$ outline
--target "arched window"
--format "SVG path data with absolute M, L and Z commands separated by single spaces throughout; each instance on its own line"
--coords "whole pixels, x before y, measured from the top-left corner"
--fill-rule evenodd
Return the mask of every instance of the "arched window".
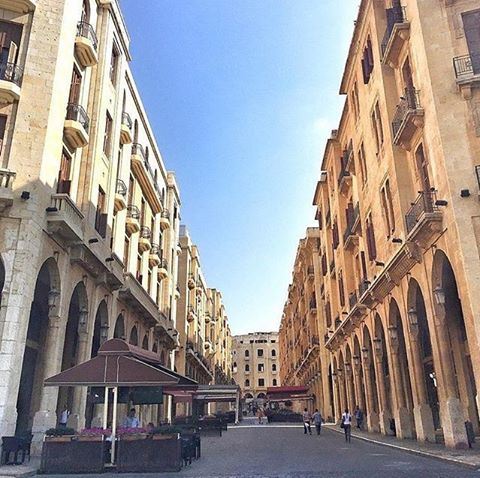
M 277 386 L 277 380 L 275 379 L 274 378 L 272 384 L 273 382 L 273 386 Z
M 271 353 L 272 357 L 276 357 L 276 350 L 274 349 L 272 349 Z
M 246 379 L 245 382 L 245 387 L 249 387 L 250 386 L 250 382 L 249 379 Z
M 249 350 L 245 350 L 245 357 L 249 357 Z
M 245 367 L 245 371 L 248 372 L 250 371 L 249 364 L 246 364 Z
M 134 326 L 131 331 L 130 335 L 129 344 L 137 346 L 138 344 L 138 334 L 136 326 Z
M 276 372 L 277 369 L 276 364 L 272 364 L 272 371 L 275 372 Z

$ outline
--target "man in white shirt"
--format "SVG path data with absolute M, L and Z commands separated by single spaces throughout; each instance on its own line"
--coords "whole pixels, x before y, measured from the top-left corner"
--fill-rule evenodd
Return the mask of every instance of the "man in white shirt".
M 350 443 L 351 439 L 351 430 L 352 416 L 349 411 L 347 407 L 342 415 L 341 427 L 344 429 L 345 437 L 345 441 L 349 443 Z
M 140 427 L 140 423 L 138 418 L 136 417 L 136 413 L 135 408 L 131 408 L 129 413 L 125 419 L 123 425 L 124 427 L 129 428 L 138 428 Z

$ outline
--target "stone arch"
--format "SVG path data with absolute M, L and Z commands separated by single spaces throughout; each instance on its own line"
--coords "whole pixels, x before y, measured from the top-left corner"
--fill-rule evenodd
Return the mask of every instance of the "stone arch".
M 145 334 L 142 341 L 142 348 L 145 350 L 149 350 L 149 339 L 148 334 Z
M 158 345 L 157 341 L 155 341 L 152 347 L 152 351 L 155 353 L 158 353 Z
M 120 313 L 117 318 L 115 324 L 113 337 L 115 338 L 119 338 L 124 340 L 126 339 L 125 328 L 125 321 L 124 317 L 122 313 Z
M 436 376 L 433 355 L 431 338 L 423 292 L 418 282 L 412 277 L 409 282 L 407 297 L 407 304 L 410 329 L 412 353 L 417 369 L 416 387 L 420 406 L 426 405 L 430 408 L 432 416 L 432 421 L 431 425 L 426 426 L 426 429 L 431 428 L 430 436 L 434 436 L 433 429 L 440 429 L 440 410 Z
M 164 350 L 162 350 L 160 354 L 160 360 L 161 364 L 165 366 L 166 364 L 166 355 Z
M 130 331 L 129 342 L 131 345 L 138 346 L 138 332 L 137 327 L 135 324 Z
M 105 300 L 102 300 L 99 305 L 96 313 L 94 325 L 94 329 L 91 352 L 91 357 L 96 356 L 100 347 L 108 338 L 109 321 L 107 304 Z
M 367 394 L 368 399 L 367 408 L 369 423 L 370 428 L 374 429 L 378 426 L 377 424 L 379 408 L 377 389 L 375 385 L 375 371 L 373 351 L 373 344 L 370 331 L 368 326 L 364 325 L 362 332 L 363 339 L 362 355 L 362 363 Z
M 352 355 L 351 351 L 350 344 L 347 343 L 345 351 L 345 377 L 346 381 L 347 403 L 350 411 L 353 411 L 357 402 L 354 384 L 353 379 L 354 381 L 353 372 Z
M 467 334 L 467 330 L 462 305 L 459 294 L 455 272 L 450 261 L 445 253 L 438 248 L 434 255 L 432 270 L 432 282 L 435 313 L 437 320 L 441 323 L 438 329 L 440 355 L 442 363 L 444 396 L 450 403 L 450 410 L 453 405 L 453 400 L 458 400 L 457 405 L 461 412 L 462 417 L 455 426 L 460 426 L 464 419 L 468 419 L 474 426 L 477 431 L 479 427 L 479 415 L 476 403 L 477 390 L 470 352 L 474 347 L 478 347 L 475 338 L 475 333 Z
M 356 333 L 353 338 L 353 364 L 355 377 L 356 381 L 357 397 L 357 404 L 364 413 L 366 409 L 365 387 L 363 377 L 363 369 L 361 357 L 361 350 L 360 341 Z
M 54 258 L 50 257 L 42 264 L 37 275 L 28 324 L 26 341 L 23 358 L 19 389 L 17 397 L 17 415 L 16 434 L 29 433 L 32 428 L 34 415 L 40 409 L 41 393 L 35 393 L 41 389 L 41 384 L 45 378 L 44 371 L 45 365 L 48 361 L 50 350 L 46 350 L 48 330 L 49 317 L 58 315 L 59 309 L 61 289 L 60 276 L 57 264 Z

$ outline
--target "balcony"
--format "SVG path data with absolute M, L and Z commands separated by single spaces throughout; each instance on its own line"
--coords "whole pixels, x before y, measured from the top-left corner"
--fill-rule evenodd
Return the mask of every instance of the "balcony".
M 329 268 L 330 274 L 332 277 L 335 273 L 335 261 L 334 256 L 330 262 Z
M 160 226 L 162 230 L 168 229 L 170 226 L 170 214 L 168 210 L 165 209 L 161 212 L 160 217 Z
M 328 271 L 327 264 L 327 258 L 325 253 L 323 253 L 321 257 L 321 267 L 322 275 L 325 276 L 326 276 Z
M 81 242 L 83 239 L 83 225 L 84 216 L 72 200 L 67 194 L 55 194 L 51 196 L 52 205 L 46 209 L 47 215 L 47 229 L 50 234 L 63 240 L 70 243 Z
M 132 130 L 133 124 L 132 120 L 130 116 L 127 112 L 122 112 L 121 124 L 120 133 L 120 143 L 123 145 L 132 143 L 133 138 L 132 137 Z
M 80 64 L 84 67 L 90 67 L 96 65 L 98 61 L 97 47 L 98 45 L 97 37 L 93 28 L 89 23 L 80 21 L 77 25 L 77 33 L 75 41 L 75 52 Z
M 410 24 L 407 19 L 405 6 L 397 6 L 386 10 L 387 18 L 387 26 L 381 46 L 382 52 L 382 62 L 394 68 L 398 67 L 400 55 L 405 43 L 409 40 L 410 34 Z
M 116 184 L 114 203 L 114 208 L 115 212 L 117 212 L 125 209 L 127 205 L 126 203 L 127 193 L 127 187 L 124 181 L 117 179 Z
M 347 150 L 345 150 L 341 158 L 341 165 L 339 174 L 338 179 L 338 188 L 341 195 L 347 193 L 351 185 L 352 179 L 351 175 L 347 167 L 350 160 L 349 159 L 353 154 Z
M 351 310 L 354 308 L 358 301 L 356 292 L 355 291 L 349 294 L 349 309 Z
M 309 305 L 309 309 L 311 314 L 316 314 L 317 310 L 317 303 L 315 299 L 313 299 L 315 298 L 311 299 Z
M 127 205 L 126 227 L 126 231 L 128 235 L 130 235 L 139 231 L 140 231 L 140 211 L 136 205 Z
M 0 104 L 9 104 L 20 99 L 21 84 L 23 76 L 23 69 L 13 63 L 2 63 L 0 66 Z
M 207 324 L 211 322 L 211 316 L 210 312 L 205 312 L 205 323 Z
M 314 266 L 308 266 L 307 270 L 307 274 L 309 279 L 312 280 L 314 279 Z
M 138 245 L 139 252 L 142 253 L 151 249 L 151 229 L 145 226 L 142 226 L 140 230 L 139 240 Z
M 89 118 L 84 108 L 80 105 L 72 103 L 67 104 L 67 110 L 66 119 L 64 125 L 64 135 L 66 140 L 72 148 L 81 148 L 87 145 L 89 141 Z
M 471 99 L 472 95 L 472 88 L 476 87 L 480 87 L 480 53 L 478 54 L 472 54 L 455 57 L 453 61 L 456 79 L 457 84 L 459 87 L 463 97 L 467 100 Z
M 34 11 L 39 0 L 0 0 L 0 8 L 7 10 L 24 14 Z
M 166 259 L 165 258 L 161 258 L 159 263 L 158 266 L 157 273 L 160 280 L 165 279 L 167 276 L 168 278 L 168 263 Z
M 358 222 L 359 208 L 351 206 L 348 210 L 347 217 L 347 224 L 343 236 L 344 249 L 348 250 L 352 250 L 357 246 L 359 242 L 359 238 L 355 231 L 355 227 Z
M 149 264 L 151 267 L 158 266 L 160 263 L 161 259 L 160 258 L 160 254 L 159 247 L 156 243 L 151 243 L 151 246 L 149 254 Z
M 131 168 L 139 182 L 145 195 L 149 201 L 154 214 L 158 213 L 163 209 L 160 201 L 161 193 L 156 182 L 154 174 L 151 168 L 142 145 L 138 143 L 133 143 L 132 145 Z
M 190 274 L 187 285 L 189 290 L 193 290 L 196 286 L 196 284 L 195 279 L 193 274 Z
M 13 183 L 16 176 L 16 173 L 7 169 L 0 168 L 0 213 L 3 213 L 5 210 L 13 205 Z
M 197 319 L 197 315 L 193 306 L 189 305 L 187 311 L 187 321 L 190 323 Z
M 405 217 L 408 240 L 414 242 L 420 246 L 425 248 L 429 247 L 438 234 L 440 234 L 443 228 L 442 219 L 443 215 L 438 209 L 435 203 L 435 193 L 431 191 L 420 192 L 415 202 L 411 203 L 411 207 Z
M 212 349 L 212 344 L 211 339 L 207 338 L 206 338 L 204 344 L 205 350 L 208 350 Z
M 419 100 L 419 92 L 413 88 L 406 88 L 405 91 L 404 96 L 400 98 L 400 102 L 397 106 L 394 118 L 392 122 L 393 140 L 394 144 L 398 145 L 407 150 L 411 150 L 411 145 L 418 132 L 420 132 L 423 127 L 424 121 L 424 112 Z

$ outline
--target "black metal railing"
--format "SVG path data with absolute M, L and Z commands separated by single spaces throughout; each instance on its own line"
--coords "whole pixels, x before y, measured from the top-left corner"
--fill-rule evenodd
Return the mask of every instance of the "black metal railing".
M 480 54 L 471 54 L 469 55 L 465 55 L 453 58 L 453 61 L 455 73 L 457 79 L 462 79 L 469 76 L 474 75 L 480 74 Z
M 335 270 L 335 260 L 333 257 L 332 260 L 331 259 L 329 268 L 331 275 Z
M 168 269 L 168 263 L 167 259 L 163 258 L 160 259 L 160 265 L 159 263 L 158 267 L 164 269 Z
M 137 143 L 133 143 L 132 146 L 132 155 L 138 155 L 143 159 L 141 160 L 145 161 L 146 155 L 145 156 L 145 151 L 142 144 Z
M 343 240 L 344 244 L 346 243 L 349 236 L 354 235 L 354 227 L 357 221 L 359 214 L 359 208 L 358 204 L 354 207 L 350 206 L 347 213 L 347 223 L 344 232 L 343 236 Z
M 117 179 L 116 184 L 116 194 L 118 194 L 124 197 L 127 195 L 127 187 L 124 181 L 120 179 Z
M 151 246 L 150 251 L 150 255 L 158 255 L 160 250 L 158 244 L 152 243 Z
M 417 110 L 421 109 L 421 106 L 419 98 L 419 91 L 413 88 L 406 88 L 404 92 L 404 96 L 400 98 L 400 102 L 397 106 L 395 114 L 392 123 L 393 136 L 396 137 L 402 126 L 408 114 Z
M 127 112 L 122 112 L 122 125 L 124 125 L 128 127 L 131 130 L 133 126 L 133 122 L 130 116 Z
M 149 227 L 143 226 L 142 226 L 140 230 L 140 237 L 144 239 L 150 239 L 151 237 L 151 231 Z
M 127 218 L 137 219 L 137 221 L 140 217 L 140 213 L 139 208 L 135 205 L 128 205 L 127 208 Z
M 355 291 L 349 294 L 349 307 L 351 311 L 354 308 L 358 301 L 356 292 Z
M 23 69 L 13 63 L 6 62 L 0 64 L 0 80 L 12 82 L 20 87 L 23 76 Z
M 410 208 L 405 217 L 406 223 L 407 233 L 410 233 L 418 222 L 422 214 L 425 213 L 434 212 L 437 208 L 435 205 L 435 193 L 432 191 L 421 191 L 416 200 L 412 203 Z
M 90 120 L 84 108 L 80 105 L 73 103 L 68 103 L 67 108 L 66 119 L 79 122 L 88 134 L 89 128 L 89 124 Z
M 404 6 L 395 6 L 397 7 L 390 8 L 386 10 L 387 18 L 387 27 L 381 45 L 382 57 L 384 56 L 395 25 L 407 22 L 406 9 Z
M 307 271 L 307 275 L 309 276 L 313 276 L 314 274 L 314 266 L 308 266 Z
M 92 43 L 93 46 L 95 50 L 97 50 L 98 42 L 96 34 L 94 29 L 93 26 L 86 22 L 82 21 L 80 21 L 77 25 L 77 36 L 78 36 L 89 39 Z
M 168 210 L 164 209 L 165 210 L 161 211 L 161 218 L 168 219 L 170 219 L 170 212 Z

